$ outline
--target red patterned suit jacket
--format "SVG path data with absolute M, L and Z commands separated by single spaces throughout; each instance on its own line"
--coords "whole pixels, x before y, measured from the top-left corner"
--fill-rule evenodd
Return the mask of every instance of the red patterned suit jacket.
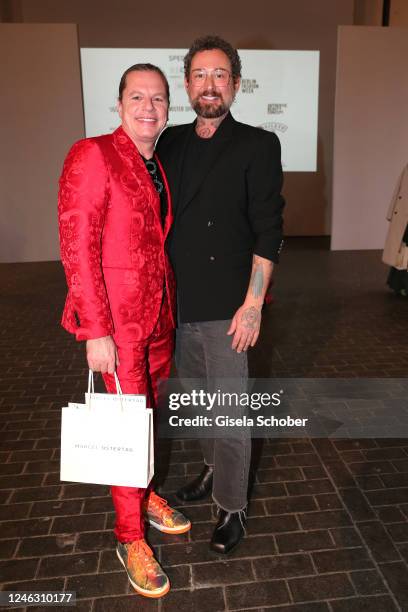
M 117 334 L 131 341 L 145 339 L 151 334 L 157 321 L 165 287 L 174 321 L 175 285 L 173 273 L 164 245 L 172 220 L 170 191 L 162 168 L 157 158 L 164 179 L 167 193 L 168 209 L 164 230 L 161 223 L 160 199 L 143 161 L 134 144 L 120 126 L 114 133 L 82 140 L 73 145 L 65 161 L 61 177 L 58 204 L 61 257 L 67 279 L 68 293 L 62 319 L 63 327 L 76 335 L 77 341 Z

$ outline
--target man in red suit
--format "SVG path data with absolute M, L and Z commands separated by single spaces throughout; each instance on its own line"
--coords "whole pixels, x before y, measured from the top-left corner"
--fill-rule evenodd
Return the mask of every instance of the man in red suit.
M 160 69 L 150 64 L 138 64 L 126 70 L 120 82 L 118 108 L 122 124 L 111 134 L 81 140 L 72 147 L 65 161 L 60 183 L 59 200 L 59 217 L 61 256 L 67 278 L 68 294 L 61 324 L 79 340 L 85 340 L 88 364 L 92 370 L 102 372 L 108 392 L 115 392 L 114 374 L 115 368 L 124 393 L 146 394 L 150 406 L 157 402 L 157 380 L 169 376 L 173 344 L 175 286 L 173 274 L 165 248 L 165 242 L 172 220 L 170 192 L 164 172 L 154 150 L 155 142 L 168 121 L 169 85 Z M 151 490 L 113 486 L 112 493 L 116 514 L 115 534 L 118 540 L 117 553 L 136 591 L 148 597 L 160 597 L 169 591 L 169 581 L 144 539 L 144 519 L 164 533 L 183 533 L 191 528 L 190 521 Z

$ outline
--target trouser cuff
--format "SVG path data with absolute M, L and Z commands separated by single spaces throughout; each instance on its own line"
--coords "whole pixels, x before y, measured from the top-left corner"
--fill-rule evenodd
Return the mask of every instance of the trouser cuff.
M 246 509 L 248 504 L 248 501 L 246 500 L 243 505 L 239 505 L 241 506 L 232 509 L 230 504 L 226 504 L 220 503 L 214 495 L 214 493 L 213 492 L 212 497 L 212 498 L 216 505 L 223 510 L 230 513 L 233 513 L 242 511 Z

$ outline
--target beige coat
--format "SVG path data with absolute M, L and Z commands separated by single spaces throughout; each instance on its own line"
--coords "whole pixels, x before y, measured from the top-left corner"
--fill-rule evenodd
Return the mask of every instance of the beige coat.
M 408 269 L 408 248 L 402 240 L 405 231 L 408 223 L 408 164 L 404 169 L 396 189 L 387 214 L 387 218 L 390 222 L 382 258 L 383 262 L 398 269 Z

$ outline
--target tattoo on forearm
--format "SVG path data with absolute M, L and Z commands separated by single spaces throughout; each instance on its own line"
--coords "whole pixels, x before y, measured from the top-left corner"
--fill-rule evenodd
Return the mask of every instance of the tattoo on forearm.
M 246 329 L 251 330 L 255 330 L 259 329 L 261 317 L 260 312 L 253 306 L 243 311 L 241 319 L 243 325 Z
M 262 299 L 265 292 L 272 273 L 273 265 L 271 261 L 254 254 L 253 256 L 252 271 L 250 281 L 249 289 L 253 297 Z
M 255 261 L 250 283 L 251 291 L 254 297 L 257 298 L 261 297 L 262 295 L 264 284 L 263 271 L 262 264 L 256 263 Z

